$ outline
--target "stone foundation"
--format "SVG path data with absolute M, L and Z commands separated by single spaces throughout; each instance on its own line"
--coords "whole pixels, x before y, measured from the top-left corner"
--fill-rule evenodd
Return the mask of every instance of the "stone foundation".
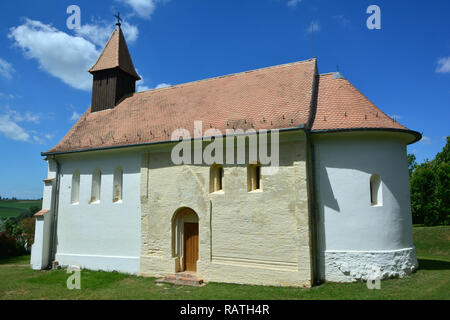
M 326 251 L 322 258 L 325 276 L 325 280 L 335 282 L 352 282 L 356 281 L 367 280 L 374 268 L 380 270 L 381 279 L 406 276 L 412 273 L 418 266 L 415 248 L 406 248 L 406 249 L 386 251 Z

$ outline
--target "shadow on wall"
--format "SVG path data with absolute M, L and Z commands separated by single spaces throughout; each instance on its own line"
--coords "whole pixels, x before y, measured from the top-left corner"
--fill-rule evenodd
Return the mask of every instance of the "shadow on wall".
M 329 140 L 319 141 L 315 144 L 316 152 L 316 182 L 318 218 L 318 236 L 319 252 L 327 251 L 325 227 L 326 220 L 325 211 L 329 214 L 342 216 L 347 213 L 341 210 L 347 210 L 351 197 L 361 197 L 353 192 L 357 190 L 362 192 L 362 188 L 367 188 L 367 207 L 370 208 L 370 177 L 374 174 L 380 174 L 383 187 L 383 196 L 387 196 L 391 199 L 390 203 L 402 204 L 409 195 L 409 189 L 398 188 L 402 183 L 405 173 L 407 177 L 406 154 L 399 146 L 398 142 L 380 137 L 354 137 L 334 137 Z M 355 171 L 361 173 L 368 177 L 363 181 L 352 181 L 352 175 Z M 324 266 L 322 262 L 320 273 L 324 274 Z M 405 160 L 404 173 L 402 165 L 403 155 Z M 338 173 L 334 170 L 342 170 L 342 173 Z M 361 206 L 355 203 L 356 207 Z M 348 188 L 348 192 L 344 191 Z

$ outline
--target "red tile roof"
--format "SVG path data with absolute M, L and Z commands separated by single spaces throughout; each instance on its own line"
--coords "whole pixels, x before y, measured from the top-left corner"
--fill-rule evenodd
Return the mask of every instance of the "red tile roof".
M 41 210 L 35 214 L 33 215 L 36 217 L 41 217 L 45 215 L 45 213 L 49 212 L 49 210 L 42 209 L 44 210 Z
M 315 119 L 312 130 L 325 130 L 344 129 L 367 128 L 402 129 L 407 130 L 408 129 L 385 114 L 347 80 L 341 77 L 335 78 L 334 74 L 320 74 L 317 108 Z
M 125 72 L 133 76 L 139 81 L 141 79 L 137 73 L 135 69 L 130 55 L 126 43 L 122 30 L 120 28 L 116 28 L 107 43 L 97 61 L 94 65 L 89 71 L 91 73 L 102 70 L 117 68 L 119 68 Z
M 215 128 L 225 134 L 227 129 L 270 129 L 297 128 L 303 125 L 307 125 L 314 96 L 314 87 L 319 79 L 316 114 L 312 126 L 312 132 L 361 129 L 409 131 L 419 140 L 421 135 L 408 129 L 385 114 L 344 78 L 335 78 L 333 74 L 317 75 L 316 59 L 303 61 L 245 72 L 137 93 L 125 99 L 112 109 L 91 113 L 89 108 L 60 142 L 42 155 L 75 151 L 116 147 L 171 141 L 171 135 L 173 131 L 180 128 L 187 129 L 193 138 L 194 121 L 203 121 L 203 135 L 209 128 Z
M 308 120 L 316 71 L 316 59 L 299 62 L 245 72 L 173 86 L 168 88 L 156 89 L 134 94 L 120 102 L 115 108 L 93 113 L 88 109 L 67 134 L 57 145 L 46 153 L 52 153 L 130 145 L 134 145 L 171 140 L 171 135 L 174 130 L 181 128 L 188 129 L 193 137 L 194 121 L 203 121 L 203 134 L 209 128 L 218 128 L 224 135 L 227 129 L 268 129 L 293 128 L 305 124 Z

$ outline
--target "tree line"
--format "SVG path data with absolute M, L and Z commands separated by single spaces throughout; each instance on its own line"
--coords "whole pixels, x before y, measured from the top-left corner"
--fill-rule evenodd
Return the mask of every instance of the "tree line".
M 9 257 L 23 255 L 31 252 L 31 246 L 34 242 L 35 222 L 34 214 L 40 210 L 39 206 L 34 206 L 24 211 L 16 217 L 11 217 L 4 219 L 0 219 L 0 258 L 4 258 Z
M 446 144 L 441 152 L 437 154 L 433 160 L 425 159 L 423 163 L 419 164 L 416 162 L 416 158 L 414 154 L 408 154 L 408 159 L 410 179 L 411 209 L 414 224 L 423 224 L 427 226 L 446 225 L 450 225 L 450 137 L 448 135 Z

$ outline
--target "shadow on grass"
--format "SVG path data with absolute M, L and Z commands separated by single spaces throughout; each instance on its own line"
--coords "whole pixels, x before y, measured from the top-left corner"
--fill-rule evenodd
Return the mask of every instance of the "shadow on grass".
M 418 259 L 419 265 L 419 270 L 450 270 L 450 262 L 437 260 L 422 259 Z

